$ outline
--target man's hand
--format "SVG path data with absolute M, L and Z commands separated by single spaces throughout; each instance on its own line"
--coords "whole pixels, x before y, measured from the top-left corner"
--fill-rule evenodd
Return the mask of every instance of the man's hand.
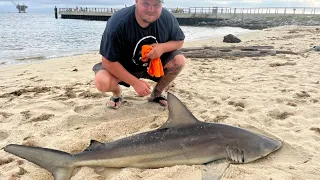
M 138 81 L 133 85 L 132 85 L 136 92 L 141 96 L 146 96 L 150 94 L 151 92 L 151 86 L 146 82 L 142 80 L 138 79 Z
M 164 53 L 164 49 L 163 44 L 159 44 L 156 43 L 151 45 L 152 46 L 152 50 L 147 54 L 147 57 L 150 59 L 154 59 L 159 57 Z

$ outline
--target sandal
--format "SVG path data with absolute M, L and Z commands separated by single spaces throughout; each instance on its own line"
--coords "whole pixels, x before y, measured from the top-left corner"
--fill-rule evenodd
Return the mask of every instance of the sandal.
M 121 105 L 123 101 L 123 97 L 121 94 L 120 96 L 116 98 L 112 96 L 111 95 L 109 103 L 110 101 L 114 102 L 114 106 L 111 106 L 108 102 L 108 107 L 112 109 L 116 109 L 120 108 Z M 118 102 L 118 107 L 117 105 Z
M 155 98 L 151 100 L 150 98 L 149 101 L 150 102 L 152 102 L 160 104 L 160 105 L 165 107 L 168 106 L 164 104 L 160 101 L 167 101 L 167 98 L 163 95 L 156 97 Z

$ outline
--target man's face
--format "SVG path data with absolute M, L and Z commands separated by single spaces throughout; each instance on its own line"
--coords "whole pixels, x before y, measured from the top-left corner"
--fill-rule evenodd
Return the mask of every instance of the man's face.
M 139 19 L 140 19 L 145 23 L 151 23 L 155 21 L 160 17 L 162 10 L 162 3 L 158 0 L 136 0 L 136 11 Z

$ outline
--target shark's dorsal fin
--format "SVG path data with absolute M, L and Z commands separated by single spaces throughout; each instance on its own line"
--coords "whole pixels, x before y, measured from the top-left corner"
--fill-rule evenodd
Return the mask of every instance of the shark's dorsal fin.
M 168 92 L 168 97 L 167 95 L 168 101 L 169 116 L 167 121 L 164 125 L 160 127 L 160 129 L 167 128 L 179 127 L 184 126 L 200 123 L 199 119 L 198 121 L 197 119 L 177 97 L 172 94 Z
M 90 145 L 83 151 L 90 151 L 104 144 L 95 140 L 91 140 L 90 143 Z

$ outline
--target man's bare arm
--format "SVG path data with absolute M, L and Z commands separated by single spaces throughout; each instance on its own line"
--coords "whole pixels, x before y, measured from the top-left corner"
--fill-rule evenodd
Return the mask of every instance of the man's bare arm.
M 163 49 L 164 53 L 169 52 L 180 49 L 180 47 L 181 49 L 184 43 L 183 39 L 182 41 L 170 41 L 160 44 L 163 45 Z
M 183 45 L 184 41 L 169 41 L 169 42 L 157 44 L 152 44 L 153 48 L 152 49 L 148 54 L 147 56 L 149 59 L 153 59 L 159 57 L 164 53 L 165 53 L 180 49 Z

